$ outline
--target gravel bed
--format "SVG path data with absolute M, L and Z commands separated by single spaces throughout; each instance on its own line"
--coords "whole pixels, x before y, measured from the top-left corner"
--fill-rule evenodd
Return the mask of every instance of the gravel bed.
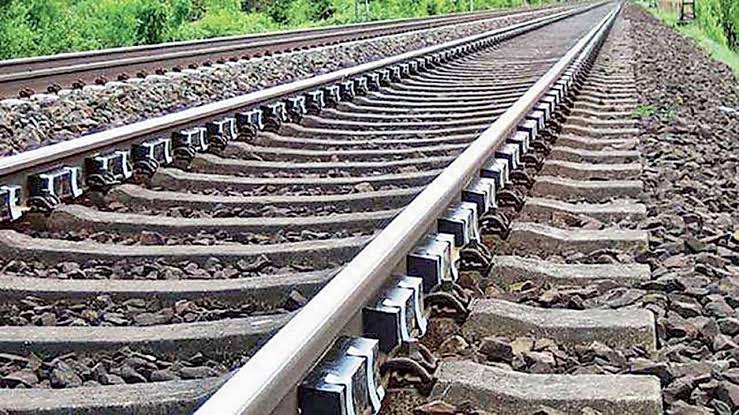
M 173 304 L 164 302 L 156 298 L 134 298 L 118 301 L 107 295 L 101 295 L 87 301 L 70 300 L 58 300 L 52 301 L 34 297 L 29 297 L 16 301 L 3 301 L 0 305 L 0 326 L 150 326 L 154 325 L 214 321 L 230 318 L 241 318 L 264 315 L 285 313 L 297 309 L 300 305 L 290 297 L 286 298 L 285 303 L 280 307 L 262 304 L 248 303 L 233 304 L 205 298 L 179 300 Z M 299 292 L 295 291 L 294 298 L 303 298 Z
M 207 354 L 199 353 L 189 357 L 169 356 L 159 356 L 135 351 L 128 348 L 122 348 L 117 351 L 89 353 L 72 353 L 61 355 L 44 357 L 31 354 L 24 356 L 8 354 L 0 354 L 0 388 L 53 388 L 57 389 L 87 386 L 97 386 L 156 382 L 183 379 L 199 379 L 223 375 L 240 366 L 247 360 L 249 356 L 237 357 L 229 361 L 210 358 Z
M 489 336 L 482 339 L 479 343 L 471 344 L 459 334 L 451 336 L 434 348 L 441 358 L 453 358 L 459 356 L 464 356 L 476 362 L 505 369 L 537 374 L 618 374 L 639 372 L 648 355 L 646 351 L 637 347 L 622 350 L 614 349 L 600 342 L 594 342 L 588 345 L 565 347 L 548 338 Z M 446 319 L 436 324 L 455 324 Z
M 311 132 L 290 128 L 289 124 L 279 131 L 293 138 L 328 140 L 359 141 L 374 140 L 376 141 L 406 139 L 410 140 L 417 139 L 425 139 L 437 137 L 441 135 L 430 131 L 423 131 L 419 133 L 421 129 L 412 127 L 408 129 L 416 132 L 388 134 L 384 131 L 376 131 L 371 135 L 358 135 L 350 132 L 345 134 L 337 132 L 330 134 L 322 135 L 322 131 Z M 330 128 L 320 127 L 307 127 L 317 129 L 328 130 Z M 459 135 L 475 135 L 468 132 L 464 132 Z M 381 114 L 380 112 L 376 112 L 373 107 L 372 114 Z M 396 113 L 392 113 L 388 115 L 399 115 Z M 257 138 L 256 142 L 258 145 L 259 141 Z M 444 137 L 449 134 L 443 134 Z M 383 146 L 379 148 L 387 148 Z
M 649 217 L 641 227 L 650 231 L 651 250 L 645 261 L 651 266 L 655 280 L 650 297 L 643 296 L 638 300 L 655 313 L 661 347 L 655 366 L 664 365 L 667 379 L 663 379 L 666 410 L 674 414 L 717 414 L 736 413 L 739 407 L 739 113 L 728 110 L 739 107 L 739 84 L 728 67 L 713 61 L 690 41 L 663 25 L 637 6 L 627 6 L 626 17 L 632 22 L 637 84 L 641 103 L 656 109 L 655 113 L 641 121 L 641 149 L 645 165 L 645 182 Z
M 15 277 L 52 278 L 82 280 L 86 279 L 145 280 L 223 279 L 232 279 L 300 272 L 314 271 L 314 268 L 306 264 L 292 264 L 288 267 L 279 268 L 272 265 L 269 259 L 265 257 L 258 258 L 252 261 L 240 260 L 235 263 L 224 264 L 219 258 L 212 257 L 202 266 L 194 262 L 184 261 L 171 263 L 162 259 L 157 261 L 123 260 L 113 262 L 94 260 L 87 262 L 66 261 L 51 265 L 36 261 L 26 261 L 18 259 L 10 259 L 0 258 L 0 279 L 4 276 Z
M 421 167 L 413 165 L 376 167 L 353 170 L 347 170 L 340 168 L 328 169 L 323 172 L 303 172 L 296 169 L 290 169 L 269 171 L 247 172 L 237 172 L 234 176 L 241 177 L 280 178 L 339 178 L 368 177 L 395 174 L 404 174 L 417 173 L 430 170 L 435 170 L 445 167 L 439 165 L 439 161 L 431 165 L 427 164 Z M 387 162 L 391 160 L 373 160 L 379 162 Z M 368 162 L 371 160 L 363 160 L 360 162 Z M 449 156 L 453 154 L 445 154 L 442 156 Z M 304 162 L 304 160 L 299 160 L 295 162 Z M 402 157 L 397 160 L 406 160 Z M 459 154 L 459 151 L 454 152 Z
M 328 204 L 309 208 L 305 207 L 281 207 L 266 205 L 259 209 L 248 209 L 241 207 L 233 207 L 215 203 L 210 209 L 195 209 L 187 207 L 174 207 L 163 209 L 155 209 L 135 203 L 125 204 L 118 202 L 111 202 L 106 204 L 90 203 L 86 201 L 82 204 L 96 207 L 102 211 L 149 215 L 155 215 L 178 218 L 217 218 L 238 217 L 242 218 L 259 217 L 291 217 L 324 216 L 364 211 L 372 211 L 371 206 L 359 206 L 351 208 Z
M 576 215 L 564 212 L 559 212 L 552 216 L 546 223 L 552 226 L 563 229 L 575 229 L 598 230 L 603 230 L 612 228 L 621 229 L 634 229 L 638 226 L 634 222 L 627 219 L 608 221 L 602 221 L 586 215 Z M 524 213 L 517 216 L 518 221 L 536 222 L 537 220 Z
M 237 156 L 241 159 L 246 160 L 267 161 L 293 163 L 320 162 L 342 162 L 340 154 L 348 149 L 344 148 L 336 149 L 332 148 L 322 149 L 324 154 L 313 156 L 310 160 L 305 157 L 294 156 L 289 154 L 273 153 L 260 154 L 256 153 L 247 153 Z M 361 162 L 387 162 L 404 160 L 413 158 L 421 159 L 429 156 L 422 151 L 418 151 L 414 153 L 398 154 L 372 155 L 370 154 L 362 155 Z M 297 177 L 318 177 L 318 174 L 307 172 L 293 174 Z M 444 151 L 445 155 L 453 155 L 459 153 L 461 149 L 455 149 Z M 379 150 L 398 150 L 394 144 L 391 149 L 386 145 L 376 148 Z M 265 174 L 277 177 L 278 172 L 266 172 Z M 251 173 L 240 173 L 239 176 L 251 176 Z M 434 155 L 442 155 L 437 151 Z M 272 149 L 279 151 L 279 148 Z M 375 137 L 369 137 L 371 140 Z M 341 171 L 339 168 L 335 171 Z
M 70 230 L 39 230 L 19 225 L 16 229 L 33 237 L 38 238 L 93 242 L 105 244 L 151 246 L 170 245 L 194 245 L 205 246 L 246 244 L 251 245 L 271 245 L 284 243 L 338 239 L 372 235 L 376 229 L 369 229 L 365 231 L 356 231 L 352 232 L 341 229 L 331 232 L 322 232 L 305 229 L 301 231 L 288 231 L 281 229 L 273 233 L 264 233 L 242 232 L 235 234 L 225 231 L 212 232 L 204 231 L 187 234 L 168 234 L 150 231 L 144 231 L 134 234 L 122 234 L 104 231 L 91 231 L 86 229 Z
M 412 187 L 408 185 L 378 185 L 367 182 L 362 182 L 355 185 L 349 185 L 333 186 L 330 191 L 325 191 L 320 184 L 316 185 L 287 185 L 283 186 L 265 185 L 242 191 L 232 189 L 228 185 L 224 188 L 220 189 L 213 188 L 202 191 L 184 189 L 183 192 L 207 195 L 232 196 L 244 196 L 244 197 L 281 195 L 286 196 L 318 196 L 328 194 L 354 194 L 385 190 L 407 189 Z M 160 187 L 153 186 L 150 190 L 166 190 Z
M 16 154 L 21 151 L 77 137 L 84 134 L 131 123 L 156 116 L 239 95 L 267 87 L 302 79 L 417 49 L 513 24 L 531 18 L 527 16 L 505 18 L 358 42 L 348 45 L 338 45 L 315 50 L 297 52 L 184 71 L 170 76 L 155 76 L 123 82 L 110 83 L 104 87 L 62 92 L 57 95 L 38 95 L 30 99 L 18 100 L 7 100 L 0 102 L 0 155 Z

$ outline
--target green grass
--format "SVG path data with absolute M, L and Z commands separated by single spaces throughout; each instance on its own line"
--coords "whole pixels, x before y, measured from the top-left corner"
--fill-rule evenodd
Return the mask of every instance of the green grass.
M 289 29 L 352 23 L 361 21 L 417 17 L 468 11 L 470 0 L 0 0 L 0 59 L 45 55 L 67 52 L 197 39 Z M 474 0 L 476 10 L 546 4 L 557 0 Z M 369 4 L 369 13 L 357 13 L 357 5 Z
M 632 115 L 633 118 L 641 119 L 651 117 L 655 112 L 654 106 L 648 105 L 640 104 L 633 110 Z
M 659 109 L 651 105 L 645 104 L 640 104 L 632 111 L 631 116 L 632 118 L 641 120 L 646 118 L 655 117 L 661 120 L 666 121 L 671 121 L 675 119 L 676 113 L 675 108 L 669 105 L 663 107 Z
M 721 38 L 721 36 L 715 34 L 701 23 L 704 19 L 697 19 L 685 24 L 679 24 L 679 12 L 675 10 L 667 10 L 657 7 L 650 7 L 646 1 L 638 0 L 637 3 L 663 22 L 688 38 L 692 39 L 714 59 L 725 64 L 731 68 L 735 75 L 739 77 L 739 53 L 728 46 L 715 40 L 716 37 Z
M 687 36 L 695 40 L 702 48 L 708 52 L 712 58 L 723 63 L 731 67 L 735 75 L 739 77 L 739 53 L 719 43 L 708 37 L 702 29 L 697 24 L 689 24 L 684 26 L 678 26 L 679 30 Z

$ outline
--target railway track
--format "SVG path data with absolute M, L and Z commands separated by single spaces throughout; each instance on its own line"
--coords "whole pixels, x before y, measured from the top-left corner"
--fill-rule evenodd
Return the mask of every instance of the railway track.
M 561 347 L 555 357 L 570 362 L 588 359 L 576 353 L 596 342 L 605 355 L 649 352 L 656 348 L 654 317 L 644 309 L 594 310 L 602 293 L 589 286 L 605 279 L 602 290 L 649 280 L 649 270 L 633 262 L 648 241 L 631 223 L 646 213 L 637 202 L 639 169 L 630 112 L 634 104 L 632 82 L 622 58 L 627 46 L 612 43 L 598 59 L 598 53 L 616 20 L 620 5 L 602 2 L 417 51 L 0 159 L 5 218 L 14 220 L 0 231 L 2 314 L 0 340 L 0 408 L 12 414 L 101 413 L 169 413 L 228 414 L 307 413 L 337 405 L 337 413 L 407 413 L 418 394 L 386 389 L 411 385 L 451 404 L 504 413 L 532 413 L 544 404 L 572 413 L 588 407 L 606 413 L 661 414 L 660 381 L 630 366 L 597 377 L 550 364 L 551 347 Z M 530 296 L 544 288 L 582 296 L 579 306 Z
M 547 12 L 548 8 L 538 10 L 512 13 L 504 11 L 469 13 L 417 19 L 406 19 L 359 24 L 295 30 L 282 32 L 218 38 L 210 39 L 62 54 L 50 56 L 13 59 L 0 62 L 0 97 L 29 97 L 36 93 L 55 93 L 67 88 L 80 89 L 87 85 L 103 85 L 110 81 L 125 81 L 132 78 L 143 78 L 150 74 L 163 75 L 168 72 L 180 72 L 201 67 L 305 49 L 430 29 L 436 29 L 494 18 L 533 15 Z
M 623 20 L 616 22 L 613 33 L 585 75 L 578 79 L 577 91 L 563 112 L 561 121 L 548 130 L 546 158 L 528 186 L 521 188 L 528 195 L 521 205 L 505 208 L 500 212 L 513 220 L 505 233 L 483 233 L 484 245 L 491 247 L 495 256 L 486 275 L 472 273 L 467 279 L 477 294 L 462 317 L 438 319 L 427 344 L 438 355 L 468 355 L 467 359 L 446 359 L 436 370 L 438 378 L 430 398 L 504 414 L 537 412 L 663 414 L 661 386 L 669 382 L 649 359 L 657 353 L 658 344 L 664 345 L 665 333 L 658 335 L 655 314 L 648 303 L 628 298 L 641 289 L 655 289 L 650 267 L 638 258 L 649 250 L 649 232 L 638 227 L 647 218 L 647 207 L 639 200 L 643 197 L 642 169 L 638 147 L 638 121 L 633 118 L 637 103 L 628 25 Z M 468 351 L 443 336 L 451 331 L 464 337 Z M 498 400 L 508 403 L 502 410 Z

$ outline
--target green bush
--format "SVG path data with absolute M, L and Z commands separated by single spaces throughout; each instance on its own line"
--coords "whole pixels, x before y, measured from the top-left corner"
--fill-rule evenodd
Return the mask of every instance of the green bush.
M 171 11 L 167 8 L 167 4 L 156 0 L 143 0 L 139 5 L 136 11 L 136 32 L 138 43 L 149 44 L 156 43 L 160 43 L 166 40 L 165 33 L 168 27 L 168 20 L 171 15 Z
M 73 51 L 126 46 L 250 33 L 289 28 L 348 23 L 364 20 L 368 17 L 374 20 L 433 15 L 469 10 L 469 0 L 369 0 L 371 13 L 367 17 L 364 12 L 364 0 L 0 0 L 0 59 L 51 54 Z M 702 0 L 708 2 L 709 16 L 733 16 L 732 27 L 737 28 L 739 8 L 735 5 L 722 10 L 720 1 L 727 1 L 729 5 L 733 0 Z M 524 0 L 474 0 L 476 10 L 521 5 Z M 707 23 L 713 26 L 717 37 L 727 21 L 706 17 Z M 736 40 L 736 36 L 725 35 L 723 42 Z M 356 13 L 356 5 L 360 4 L 360 14 Z M 537 3 L 553 0 L 530 0 Z
M 208 10 L 200 20 L 183 25 L 171 32 L 170 38 L 174 40 L 203 39 L 213 37 L 226 36 L 242 34 L 263 32 L 276 29 L 275 25 L 267 16 L 257 13 L 239 16 L 232 13 L 226 10 L 221 9 L 219 10 Z
M 727 38 L 730 47 L 734 48 L 735 50 L 739 50 L 739 2 L 735 0 L 724 0 L 728 3 L 727 9 L 725 30 L 727 34 Z
M 728 46 L 735 49 L 739 49 L 739 3 L 735 0 L 698 0 L 696 4 L 697 19 L 700 25 L 709 37 L 720 44 Z
M 722 0 L 701 0 L 696 2 L 696 8 L 697 18 L 700 24 L 704 29 L 706 33 L 709 37 L 722 44 L 727 44 L 726 36 L 725 35 L 722 24 Z

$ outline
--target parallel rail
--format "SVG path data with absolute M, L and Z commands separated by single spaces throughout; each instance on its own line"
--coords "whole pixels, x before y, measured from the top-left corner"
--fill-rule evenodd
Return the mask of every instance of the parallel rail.
M 361 335 L 361 311 L 396 271 L 404 269 L 404 259 L 422 237 L 432 230 L 435 222 L 448 207 L 460 198 L 461 192 L 479 173 L 480 169 L 515 130 L 544 95 L 566 74 L 571 79 L 585 59 L 606 36 L 620 9 L 620 4 L 584 37 L 453 162 L 316 295 L 311 301 L 197 411 L 197 415 L 232 414 L 236 415 L 295 414 L 297 406 L 297 386 L 340 334 Z
M 29 196 L 27 184 L 29 177 L 62 166 L 80 166 L 84 172 L 85 158 L 96 153 L 129 147 L 148 138 L 159 136 L 168 136 L 174 131 L 191 126 L 199 126 L 208 121 L 230 116 L 239 111 L 250 109 L 281 99 L 319 89 L 325 86 L 418 58 L 438 53 L 446 53 L 470 43 L 486 39 L 500 39 L 522 33 L 594 8 L 597 4 L 533 19 L 496 30 L 390 57 L 306 79 L 277 86 L 209 104 L 84 136 L 79 138 L 50 145 L 11 156 L 0 158 L 0 184 L 7 186 L 17 186 L 22 191 L 17 205 L 25 206 Z
M 239 370 L 198 410 L 198 414 L 295 414 L 297 405 L 297 384 L 302 380 L 339 334 L 361 335 L 360 312 L 386 283 L 394 271 L 403 269 L 405 255 L 433 228 L 438 217 L 452 204 L 459 200 L 461 191 L 478 175 L 480 169 L 519 126 L 537 104 L 556 87 L 566 88 L 581 68 L 583 62 L 604 38 L 618 11 L 617 6 L 573 47 L 512 106 L 502 115 L 424 190 L 291 320 Z M 64 165 L 84 166 L 85 157 L 104 151 L 119 149 L 147 138 L 231 115 L 236 112 L 315 90 L 324 86 L 430 55 L 451 56 L 519 34 L 603 5 L 601 3 L 478 35 L 306 80 L 293 83 L 93 135 L 5 158 L 0 159 L 0 183 L 21 186 L 24 190 L 23 201 L 27 195 L 27 182 L 30 175 Z
M 0 61 L 0 98 L 21 94 L 25 96 L 35 92 L 57 91 L 63 87 L 78 86 L 144 75 L 148 73 L 163 73 L 168 70 L 177 70 L 215 63 L 327 45 L 350 41 L 471 22 L 496 17 L 510 16 L 540 12 L 543 8 L 535 11 L 515 12 L 483 12 L 419 19 L 406 19 L 341 26 L 334 26 L 241 36 L 235 36 L 210 39 L 121 48 Z

